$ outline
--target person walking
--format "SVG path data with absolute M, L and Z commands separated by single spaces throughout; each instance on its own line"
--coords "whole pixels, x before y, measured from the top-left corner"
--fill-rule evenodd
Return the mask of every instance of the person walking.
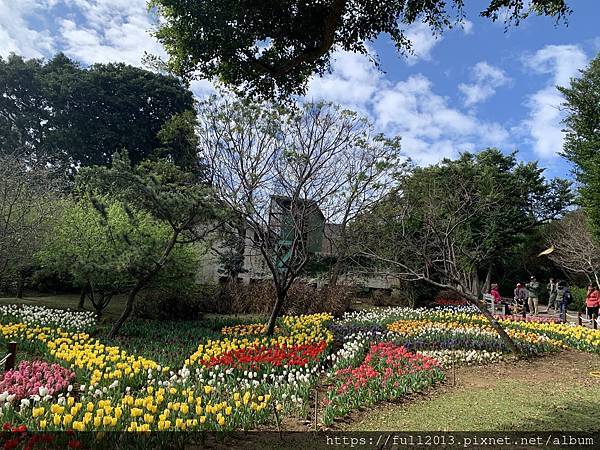
M 514 293 L 515 309 L 514 313 L 520 312 L 524 309 L 526 309 L 527 305 L 528 292 L 525 288 L 522 283 L 517 283 Z
M 547 288 L 549 296 L 548 306 L 546 312 L 547 314 L 551 308 L 557 313 L 559 309 L 559 302 L 557 299 L 558 290 L 557 292 L 557 284 L 554 278 L 550 278 Z
M 595 314 L 597 318 L 600 307 L 600 292 L 594 285 L 590 284 L 587 289 L 586 302 L 586 315 L 588 319 L 592 319 Z
M 535 276 L 531 276 L 530 281 L 526 286 L 528 293 L 528 301 L 530 313 L 537 316 L 538 315 L 539 293 L 540 287 L 539 283 L 536 279 Z
M 571 295 L 570 290 L 565 280 L 561 280 L 558 284 L 557 289 L 558 287 L 558 299 L 560 303 L 559 308 L 560 306 L 560 316 L 566 321 L 566 315 L 567 307 L 571 299 Z

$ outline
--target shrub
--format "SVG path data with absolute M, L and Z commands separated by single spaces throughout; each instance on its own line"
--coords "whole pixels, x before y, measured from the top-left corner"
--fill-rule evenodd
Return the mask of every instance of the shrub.
M 572 300 L 568 307 L 568 308 L 577 311 L 585 311 L 585 304 L 587 293 L 587 288 L 573 287 L 571 288 Z
M 289 315 L 308 314 L 323 312 L 329 312 L 335 315 L 340 315 L 349 308 L 351 289 L 341 286 L 319 288 L 314 285 L 301 282 L 296 282 L 290 289 L 282 312 Z M 261 281 L 249 284 L 231 283 L 223 286 L 214 309 L 210 312 L 225 313 L 249 313 L 266 314 L 270 313 L 276 294 L 274 286 L 270 281 Z
M 216 289 L 199 286 L 188 292 L 179 293 L 163 289 L 155 289 L 146 291 L 141 294 L 137 300 L 134 312 L 135 317 L 147 319 L 168 320 L 196 320 L 201 318 L 207 302 L 206 299 L 214 297 L 216 293 Z

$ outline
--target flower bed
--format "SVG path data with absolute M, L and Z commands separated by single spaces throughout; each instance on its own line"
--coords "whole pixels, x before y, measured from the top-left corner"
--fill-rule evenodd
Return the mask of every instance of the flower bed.
M 57 364 L 52 364 L 42 361 L 22 361 L 17 368 L 8 371 L 3 374 L 0 380 L 0 402 L 10 401 L 19 402 L 23 399 L 27 399 L 32 398 L 38 400 L 42 397 L 48 399 L 59 392 L 66 391 L 76 377 L 74 372 Z
M 434 305 L 443 306 L 456 306 L 467 305 L 468 303 L 466 300 L 462 299 L 453 299 L 441 298 L 437 298 L 433 303 Z
M 238 325 L 223 327 L 221 331 L 221 335 L 232 335 L 237 336 L 256 335 L 265 334 L 267 330 L 267 326 L 264 324 L 241 324 Z M 276 334 L 281 332 L 278 326 L 274 330 Z
M 403 341 L 408 348 L 417 350 L 426 349 L 463 349 L 496 351 L 505 352 L 509 350 L 493 328 L 489 325 L 475 321 L 470 323 L 446 321 L 431 321 L 425 319 L 421 320 L 408 320 L 398 321 L 388 325 L 388 329 L 403 337 Z M 546 336 L 517 329 L 508 329 L 507 332 L 525 354 L 539 354 L 557 350 L 566 346 L 562 342 L 550 338 Z
M 330 425 L 335 418 L 342 417 L 357 408 L 370 405 L 383 400 L 392 400 L 410 392 L 420 391 L 436 382 L 445 379 L 438 361 L 430 357 L 409 352 L 404 347 L 388 342 L 372 344 L 362 364 L 355 368 L 350 367 L 336 371 L 336 380 L 327 393 L 323 415 L 323 421 L 324 425 Z
M 62 383 L 52 392 L 33 393 L 33 401 L 21 404 L 7 390 L 5 401 L 12 396 L 3 412 L 6 422 L 24 424 L 31 430 L 112 430 L 135 431 L 239 430 L 274 424 L 273 408 L 279 411 L 280 416 L 306 417 L 314 390 L 323 379 L 330 386 L 322 419 L 327 424 L 355 408 L 383 400 L 391 400 L 412 391 L 423 389 L 443 378 L 442 368 L 452 364 L 486 364 L 499 360 L 507 350 L 494 329 L 473 307 L 453 305 L 429 309 L 387 308 L 347 314 L 339 321 L 326 314 L 282 317 L 273 337 L 262 336 L 264 324 L 236 325 L 235 321 L 221 321 L 206 328 L 189 323 L 172 326 L 179 331 L 162 334 L 149 323 L 129 323 L 131 334 L 143 345 L 144 337 L 177 349 L 180 353 L 175 370 L 162 366 L 155 359 L 143 357 L 134 348 L 129 351 L 83 332 L 67 331 L 63 328 L 14 322 L 15 316 L 4 316 L 0 325 L 0 341 L 17 340 L 20 351 L 42 355 L 45 360 L 67 366 L 79 382 L 73 390 Z M 600 332 L 580 327 L 541 321 L 521 321 L 519 317 L 497 318 L 521 348 L 532 355 L 567 347 L 597 352 L 600 347 Z M 29 395 L 35 387 L 34 383 L 22 392 Z
M 231 367 L 237 369 L 241 368 L 254 370 L 266 366 L 304 366 L 318 359 L 325 349 L 327 344 L 324 340 L 317 343 L 287 346 L 285 345 L 278 345 L 271 347 L 264 346 L 241 348 L 227 351 L 208 360 L 202 359 L 198 362 L 206 367 L 221 366 Z
M 447 369 L 453 366 L 453 364 L 459 366 L 464 365 L 468 366 L 483 365 L 494 363 L 501 361 L 504 357 L 503 353 L 484 350 L 449 350 L 427 350 L 419 351 L 418 353 L 435 359 L 440 362 L 441 366 Z
M 78 311 L 47 308 L 40 306 L 18 305 L 0 305 L 0 317 L 3 323 L 17 322 L 32 326 L 59 328 L 66 331 L 84 331 L 89 332 L 93 330 L 96 325 L 96 317 L 95 313 L 87 311 Z

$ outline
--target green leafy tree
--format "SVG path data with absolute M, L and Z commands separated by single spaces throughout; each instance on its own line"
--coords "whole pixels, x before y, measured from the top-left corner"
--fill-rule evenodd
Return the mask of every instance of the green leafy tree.
M 125 212 L 140 211 L 147 213 L 167 231 L 155 236 L 152 248 L 158 248 L 158 251 L 147 254 L 147 259 L 140 259 L 145 263 L 132 265 L 129 270 L 134 281 L 127 290 L 127 299 L 124 311 L 112 328 L 110 335 L 114 337 L 131 314 L 136 297 L 141 290 L 149 285 L 161 275 L 168 264 L 173 253 L 180 246 L 190 244 L 199 244 L 208 247 L 207 241 L 213 231 L 219 227 L 224 214 L 215 201 L 212 191 L 208 186 L 199 183 L 195 174 L 184 171 L 169 161 L 162 159 L 149 161 L 133 166 L 124 153 L 118 153 L 113 156 L 111 167 L 97 166 L 82 169 L 77 177 L 80 190 L 97 199 L 106 198 L 121 204 Z M 107 209 L 102 201 L 97 201 L 95 208 L 105 216 Z M 145 247 L 141 247 L 136 250 L 143 252 Z M 127 240 L 127 234 L 122 238 Z
M 366 45 L 383 33 L 389 35 L 400 53 L 410 53 L 411 44 L 407 36 L 407 27 L 414 23 L 422 22 L 429 26 L 433 34 L 439 34 L 462 20 L 464 0 L 395 0 L 391 1 L 357 0 L 327 0 L 323 1 L 275 0 L 252 1 L 242 0 L 214 0 L 198 2 L 179 0 L 150 0 L 150 6 L 156 6 L 162 19 L 156 35 L 169 54 L 168 68 L 181 76 L 219 79 L 227 85 L 247 94 L 257 94 L 271 98 L 278 95 L 300 94 L 304 92 L 309 78 L 315 74 L 323 74 L 329 70 L 332 53 L 338 49 L 365 54 L 369 53 Z M 554 16 L 559 20 L 571 13 L 566 0 L 533 0 L 527 3 L 520 0 L 490 0 L 480 15 L 495 20 L 502 14 L 507 24 L 517 23 L 531 14 Z
M 589 220 L 592 232 L 596 239 L 600 239 L 600 96 L 600 54 L 592 60 L 587 68 L 581 72 L 581 77 L 572 79 L 569 87 L 557 87 L 564 96 L 567 115 L 564 121 L 566 128 L 566 134 L 563 152 L 564 156 L 574 164 L 574 173 L 579 184 L 580 201 Z
M 43 84 L 40 78 L 41 67 L 38 60 L 25 60 L 15 55 L 11 55 L 5 60 L 0 56 L 0 153 L 6 155 L 15 155 L 32 154 L 44 136 L 43 129 L 43 124 L 49 115 L 45 107 L 46 103 L 43 91 Z
M 165 130 L 163 140 L 158 135 L 162 129 L 186 111 L 193 110 L 194 102 L 192 93 L 184 87 L 179 79 L 123 64 L 97 64 L 85 69 L 61 53 L 49 61 L 29 60 L 13 55 L 5 60 L 0 58 L 0 153 L 11 153 L 17 150 L 32 160 L 47 162 L 71 174 L 77 166 L 108 165 L 114 152 L 127 149 L 133 165 L 155 154 L 157 148 L 162 147 L 161 155 L 184 165 L 189 159 L 190 148 L 180 143 Z
M 17 287 L 16 292 L 18 298 L 22 296 L 26 275 L 32 269 L 35 264 L 34 254 L 38 251 L 49 234 L 55 215 L 61 209 L 58 200 L 60 196 L 60 184 L 47 168 L 36 165 L 32 166 L 22 159 L 14 155 L 0 155 L 0 284 L 16 283 Z
M 91 198 L 85 196 L 77 202 L 66 200 L 52 233 L 43 249 L 37 256 L 42 267 L 61 273 L 67 273 L 72 277 L 74 284 L 84 289 L 99 316 L 115 295 L 126 292 L 135 285 L 140 273 L 148 272 L 159 258 L 170 235 L 170 226 L 155 220 L 149 212 L 125 208 L 126 204 L 106 198 Z M 173 248 L 162 269 L 148 284 L 163 287 L 176 287 L 182 291 L 193 282 L 197 271 L 199 251 L 191 246 L 178 245 Z
M 493 319 L 481 301 L 482 290 L 481 275 L 485 274 L 488 287 L 494 265 L 499 265 L 515 252 L 515 248 L 540 224 L 560 216 L 572 200 L 568 182 L 560 179 L 546 181 L 536 163 L 517 163 L 515 154 L 505 155 L 495 149 L 489 149 L 476 154 L 464 153 L 456 160 L 443 160 L 440 164 L 423 168 L 415 168 L 401 177 L 396 191 L 384 199 L 354 224 L 356 253 L 375 265 L 371 270 L 413 281 L 425 281 L 435 286 L 459 292 L 475 305 L 489 318 L 492 325 L 514 351 L 518 351 L 503 329 Z

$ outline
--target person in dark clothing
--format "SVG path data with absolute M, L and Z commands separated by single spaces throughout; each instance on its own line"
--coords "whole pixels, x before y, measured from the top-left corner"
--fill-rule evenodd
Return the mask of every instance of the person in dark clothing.
M 516 287 L 514 291 L 514 302 L 513 313 L 522 312 L 523 308 L 527 308 L 528 291 L 525 288 L 522 283 L 517 283 Z
M 558 287 L 557 291 L 559 296 L 558 299 L 560 302 L 559 307 L 560 305 L 560 313 L 561 317 L 566 317 L 567 307 L 571 300 L 571 295 L 570 290 L 565 280 L 563 280 L 558 283 Z

